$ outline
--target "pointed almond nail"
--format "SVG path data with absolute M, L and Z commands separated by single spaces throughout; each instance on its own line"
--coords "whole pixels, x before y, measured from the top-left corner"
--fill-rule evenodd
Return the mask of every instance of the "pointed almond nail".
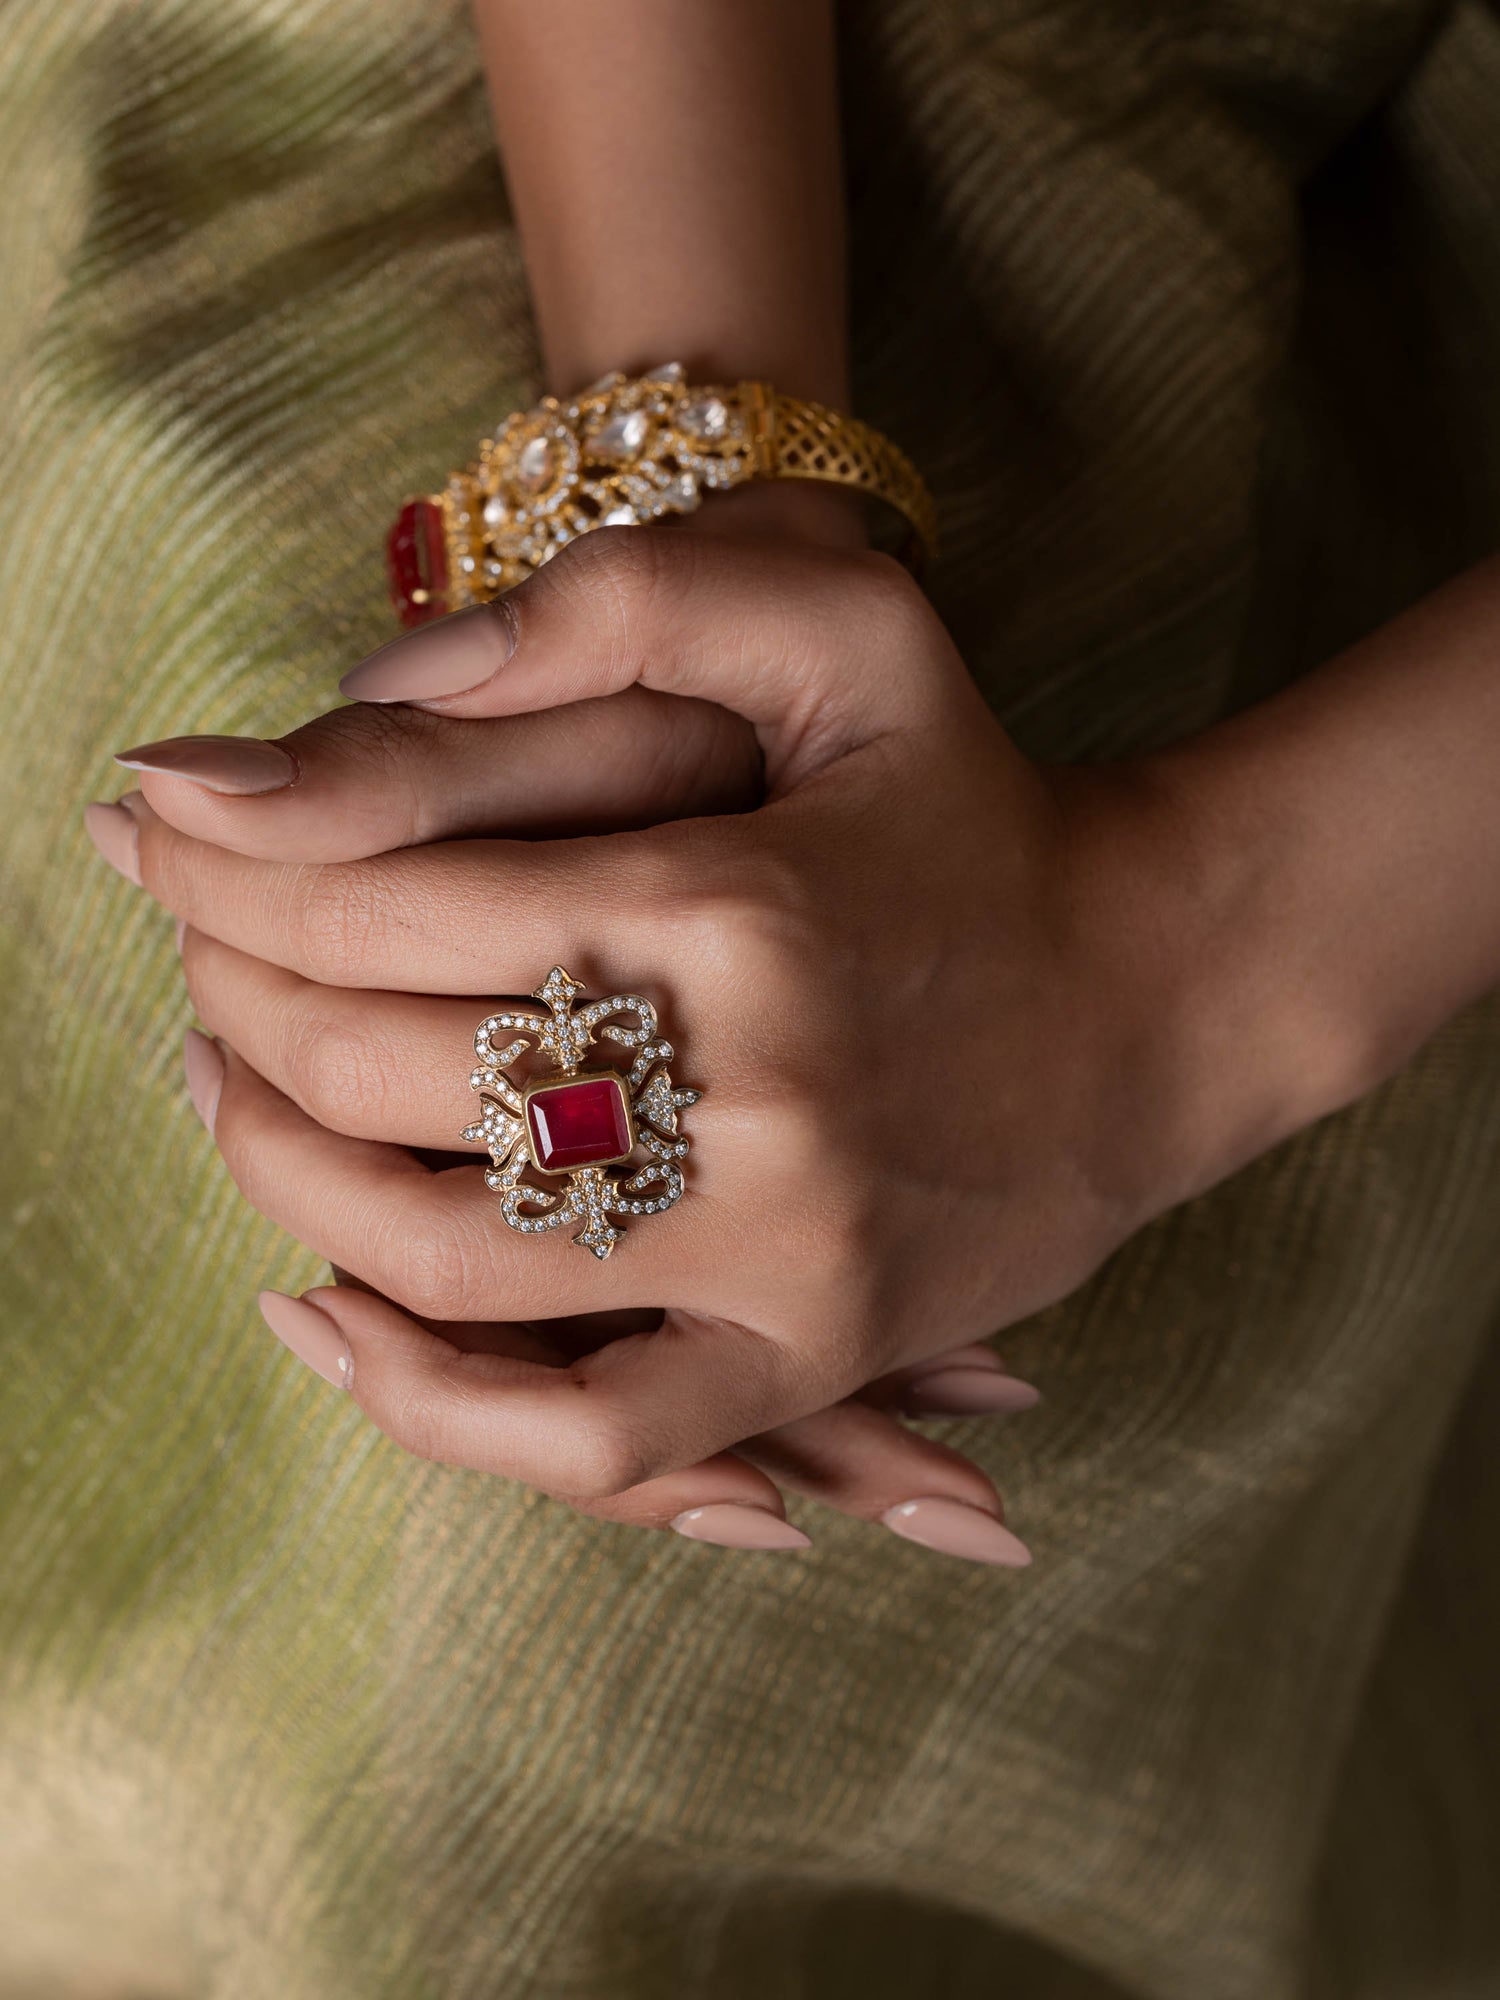
M 904 1411 L 916 1415 L 1009 1414 L 1030 1410 L 1043 1399 L 1033 1386 L 1003 1373 L 978 1366 L 964 1366 L 935 1371 L 908 1384 L 902 1404 Z
M 927 1548 L 971 1560 L 1004 1567 L 1025 1567 L 1033 1560 L 1025 1544 L 993 1516 L 980 1509 L 952 1499 L 936 1496 L 913 1499 L 891 1507 L 880 1518 L 894 1533 Z
M 137 824 L 129 810 L 120 803 L 93 803 L 86 807 L 84 815 L 85 828 L 96 849 L 113 868 L 137 887 L 142 886 L 138 846 L 139 837 Z
M 348 1341 L 332 1318 L 304 1299 L 265 1289 L 258 1295 L 257 1304 L 268 1327 L 291 1352 L 331 1384 L 347 1389 L 352 1386 L 354 1363 Z
M 222 796 L 256 796 L 276 791 L 289 786 L 298 775 L 298 766 L 292 754 L 274 743 L 252 738 L 206 735 L 194 735 L 160 741 L 115 753 L 115 761 L 131 770 L 187 778 Z
M 679 1535 L 725 1547 L 752 1550 L 786 1550 L 810 1546 L 810 1538 L 790 1523 L 762 1508 L 749 1503 L 722 1502 L 708 1504 L 685 1511 L 672 1520 L 671 1526 Z
M 340 692 L 350 699 L 368 702 L 420 702 L 469 691 L 485 683 L 509 659 L 515 644 L 514 614 L 502 599 L 452 614 L 389 642 L 348 672 L 340 682 Z
M 188 1029 L 184 1043 L 184 1067 L 190 1099 L 209 1134 L 213 1136 L 219 1099 L 225 1074 L 225 1061 L 217 1042 L 195 1029 Z

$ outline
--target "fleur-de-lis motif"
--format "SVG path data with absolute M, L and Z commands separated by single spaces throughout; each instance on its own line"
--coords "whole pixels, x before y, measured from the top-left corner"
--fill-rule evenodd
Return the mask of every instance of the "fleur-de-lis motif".
M 509 1226 L 525 1233 L 547 1232 L 576 1221 L 583 1225 L 572 1240 L 603 1260 L 625 1232 L 608 1218 L 662 1213 L 681 1199 L 689 1141 L 679 1128 L 678 1113 L 696 1102 L 701 1092 L 675 1085 L 666 1066 L 674 1056 L 672 1044 L 659 1036 L 656 1009 L 639 994 L 614 995 L 574 1008 L 585 987 L 562 967 L 554 967 L 533 994 L 549 1011 L 511 1010 L 487 1017 L 476 1032 L 471 1088 L 480 1091 L 481 1118 L 463 1129 L 463 1140 L 487 1147 L 491 1161 L 485 1182 L 501 1196 L 501 1215 Z M 530 1098 L 541 1097 L 554 1112 L 568 1080 L 575 1083 L 572 1139 L 549 1155 L 546 1121 L 528 1108 Z M 629 1070 L 580 1073 L 588 1050 L 599 1039 L 636 1052 Z M 552 1068 L 519 1081 L 506 1073 L 530 1054 Z M 553 1179 L 566 1172 L 566 1188 L 540 1186 L 523 1178 L 529 1169 Z M 627 1108 L 623 1133 L 617 1104 L 621 1096 Z M 590 1118 L 598 1134 L 590 1140 Z

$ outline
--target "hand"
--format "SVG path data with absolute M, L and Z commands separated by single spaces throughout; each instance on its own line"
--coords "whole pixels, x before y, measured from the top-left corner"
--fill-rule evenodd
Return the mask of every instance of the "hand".
M 478 693 L 443 698 L 447 714 L 520 714 L 645 683 L 669 695 L 721 701 L 756 726 L 771 800 L 753 813 L 574 842 L 462 841 L 309 870 L 231 853 L 140 809 L 138 868 L 147 887 L 193 926 L 188 966 L 199 1011 L 231 1043 L 214 1130 L 237 1181 L 262 1210 L 401 1306 L 444 1323 L 671 1305 L 661 1330 L 618 1339 L 562 1369 L 509 1355 L 459 1353 L 378 1302 L 333 1299 L 363 1408 L 427 1454 L 503 1472 L 575 1500 L 618 1495 L 823 1408 L 1064 1294 L 1148 1214 L 1213 1179 L 1281 1116 L 1255 1078 L 1218 1091 L 1204 1120 L 1183 955 L 1167 949 L 1176 812 L 1138 772 L 1042 775 L 1006 743 L 921 596 L 882 559 L 729 548 L 636 530 L 591 536 L 491 611 L 467 614 L 401 642 L 418 676 L 434 645 L 491 648 Z M 526 991 L 559 958 L 602 989 L 645 989 L 668 1003 L 684 1074 L 703 1084 L 691 1196 L 668 1218 L 641 1225 L 604 1265 L 506 1232 L 475 1166 L 430 1172 L 397 1148 L 450 1146 L 476 1007 L 451 995 Z
M 445 834 L 481 831 L 531 832 L 661 820 L 694 812 L 743 810 L 760 796 L 760 752 L 749 724 L 714 705 L 634 689 L 616 698 L 497 721 L 453 721 L 408 706 L 339 708 L 275 743 L 219 737 L 185 737 L 121 753 L 118 761 L 141 772 L 167 817 L 236 851 L 286 859 L 348 860 Z M 1036 1391 L 1008 1374 L 989 1346 L 965 1346 L 875 1382 L 862 1396 L 747 1442 L 743 1450 L 585 1506 L 597 1516 L 739 1548 L 800 1548 L 809 1538 L 785 1520 L 777 1485 L 871 1519 L 890 1513 L 897 1531 L 920 1542 L 936 1527 L 975 1553 L 1018 1559 L 1022 1545 L 990 1525 L 1000 1509 L 993 1485 L 973 1464 L 945 1446 L 907 1433 L 897 1418 L 1016 1413 L 1036 1405 Z M 462 1349 L 563 1366 L 660 1315 L 626 1314 L 530 1325 L 424 1322 L 424 1332 Z M 322 1374 L 347 1387 L 351 1354 L 337 1326 L 341 1315 L 363 1313 L 410 1345 L 410 1319 L 318 1290 L 300 1300 L 264 1293 L 262 1308 L 278 1335 Z M 196 1035 L 189 1036 L 189 1075 L 220 1058 Z M 180 940 L 189 967 L 202 967 L 206 940 L 189 931 Z M 100 808 L 106 830 L 129 820 L 115 808 Z M 370 1289 L 340 1270 L 341 1285 Z

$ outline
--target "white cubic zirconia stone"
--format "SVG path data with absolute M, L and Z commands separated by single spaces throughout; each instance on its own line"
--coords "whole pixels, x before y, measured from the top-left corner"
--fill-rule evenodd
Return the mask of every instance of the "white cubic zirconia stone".
M 729 409 L 719 397 L 708 396 L 693 399 L 682 407 L 679 419 L 682 427 L 694 436 L 704 439 L 719 439 L 725 435 L 729 424 Z
M 650 431 L 650 420 L 645 410 L 618 411 L 595 435 L 592 442 L 597 451 L 610 459 L 631 460 L 638 456 L 647 441 Z
M 517 481 L 529 491 L 537 491 L 546 486 L 553 474 L 556 454 L 552 441 L 543 435 L 531 439 L 523 448 L 517 461 Z

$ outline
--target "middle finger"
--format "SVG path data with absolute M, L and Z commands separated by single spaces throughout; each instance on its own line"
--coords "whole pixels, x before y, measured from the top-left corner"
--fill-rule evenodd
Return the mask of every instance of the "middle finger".
M 572 959 L 599 963 L 601 945 L 626 946 L 633 932 L 648 943 L 652 926 L 638 912 L 665 866 L 661 843 L 648 834 L 538 842 L 481 839 L 429 844 L 348 863 L 292 864 L 254 859 L 184 835 L 154 814 L 138 792 L 119 801 L 136 824 L 138 880 L 157 901 L 186 922 L 242 950 L 315 979 L 347 987 L 490 995 L 528 992 L 547 966 Z M 637 981 L 651 968 L 637 964 L 624 970 Z

